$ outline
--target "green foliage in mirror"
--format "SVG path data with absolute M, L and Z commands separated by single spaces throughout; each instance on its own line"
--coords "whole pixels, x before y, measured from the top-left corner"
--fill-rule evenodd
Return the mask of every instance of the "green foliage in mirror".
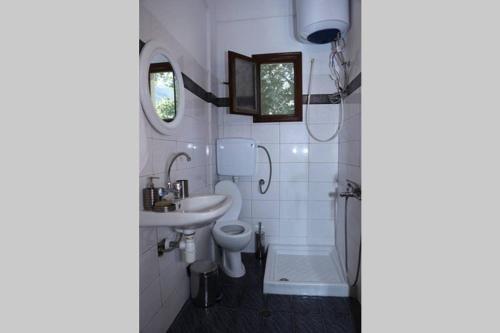
M 157 114 L 160 118 L 166 121 L 170 121 L 174 119 L 176 115 L 176 101 L 175 80 L 174 73 L 171 71 L 150 73 L 150 84 L 151 98 Z

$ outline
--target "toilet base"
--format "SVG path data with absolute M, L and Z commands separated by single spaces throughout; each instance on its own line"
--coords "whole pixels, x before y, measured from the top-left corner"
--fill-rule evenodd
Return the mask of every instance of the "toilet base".
M 223 269 L 224 273 L 230 277 L 234 278 L 238 278 L 242 277 L 246 274 L 246 270 L 244 265 L 241 259 L 241 251 L 230 251 L 223 249 Z

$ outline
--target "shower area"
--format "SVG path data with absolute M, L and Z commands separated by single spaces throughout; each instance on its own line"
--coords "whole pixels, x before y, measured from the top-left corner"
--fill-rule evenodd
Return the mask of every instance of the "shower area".
M 355 95 L 347 97 L 348 103 L 343 104 L 349 114 L 343 125 L 338 137 L 339 152 L 336 185 L 336 189 L 328 194 L 331 198 L 330 207 L 333 213 L 333 231 L 335 235 L 335 245 L 324 245 L 313 242 L 306 244 L 282 244 L 278 242 L 269 245 L 264 280 L 264 293 L 296 295 L 331 296 L 354 296 L 360 299 L 361 233 L 361 202 L 360 129 L 361 122 L 359 101 L 361 92 L 357 91 Z M 317 212 L 310 210 L 307 215 L 313 217 Z M 317 222 L 311 217 L 306 223 L 311 224 Z M 314 204 L 308 206 L 314 208 Z
M 361 224 L 361 96 L 360 23 L 360 0 L 319 1 L 312 5 L 310 1 L 297 0 L 280 15 L 271 18 L 255 16 L 243 19 L 232 12 L 216 23 L 216 39 L 215 56 L 219 77 L 229 77 L 231 69 L 227 67 L 227 51 L 237 51 L 239 56 L 259 59 L 260 54 L 284 51 L 300 51 L 302 56 L 302 116 L 300 120 L 274 122 L 252 121 L 252 117 L 230 113 L 228 108 L 220 108 L 218 115 L 218 137 L 249 137 L 267 150 L 259 149 L 256 173 L 251 177 L 239 177 L 237 184 L 243 197 L 243 205 L 240 220 L 262 227 L 266 235 L 267 256 L 263 287 L 264 293 L 273 294 L 356 297 L 360 300 Z M 220 95 L 227 95 L 227 86 L 219 86 Z M 244 252 L 255 252 L 253 240 Z M 275 31 L 267 38 L 260 38 L 269 31 Z M 268 190 L 262 194 L 263 179 Z M 272 162 L 272 176 L 270 177 L 269 157 Z M 295 32 L 291 33 L 289 27 L 294 26 Z M 237 38 L 244 35 L 247 39 Z

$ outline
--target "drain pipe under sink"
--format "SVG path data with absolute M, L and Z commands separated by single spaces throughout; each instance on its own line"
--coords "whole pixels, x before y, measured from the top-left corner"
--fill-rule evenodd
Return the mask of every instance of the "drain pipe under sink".
M 196 259 L 196 250 L 194 238 L 195 232 L 186 230 L 179 231 L 178 229 L 176 239 L 177 240 L 168 242 L 168 247 L 166 247 L 166 238 L 162 239 L 157 245 L 158 256 L 162 256 L 163 254 L 171 251 L 177 248 L 182 251 L 182 255 L 183 261 L 189 264 L 193 263 Z
M 194 233 L 190 234 L 184 234 L 184 239 L 180 241 L 179 246 L 179 248 L 182 252 L 182 256 L 184 261 L 189 264 L 194 262 L 196 259 L 196 251 L 194 239 Z

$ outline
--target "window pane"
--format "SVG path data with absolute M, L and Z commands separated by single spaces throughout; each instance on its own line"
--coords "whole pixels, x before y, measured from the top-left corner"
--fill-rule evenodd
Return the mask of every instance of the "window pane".
M 235 59 L 236 83 L 236 106 L 241 110 L 248 110 L 252 111 L 256 109 L 255 96 L 255 72 L 254 63 L 250 62 L 237 58 Z
M 261 115 L 291 115 L 295 113 L 294 98 L 295 85 L 294 82 L 294 63 L 273 63 L 269 64 L 260 64 L 260 82 L 261 104 Z
M 160 118 L 166 121 L 172 121 L 175 117 L 176 112 L 175 103 L 175 87 L 174 76 L 173 72 L 167 71 L 165 72 L 150 73 L 150 83 L 151 97 L 152 101 L 157 113 Z

